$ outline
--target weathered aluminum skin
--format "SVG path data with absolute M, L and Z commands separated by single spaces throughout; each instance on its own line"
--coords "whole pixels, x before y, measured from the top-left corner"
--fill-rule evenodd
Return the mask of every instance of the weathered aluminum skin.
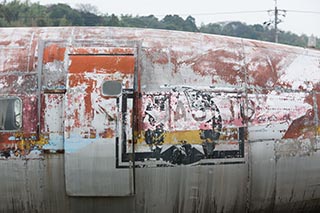
M 117 28 L 66 27 L 62 28 L 0 28 L 0 97 L 18 97 L 22 102 L 22 127 L 16 131 L 0 130 L 0 180 L 0 212 L 201 212 L 316 212 L 320 207 L 320 124 L 320 51 L 228 37 L 191 33 L 160 30 Z M 112 97 L 103 93 L 104 82 L 119 81 L 122 85 L 122 94 Z

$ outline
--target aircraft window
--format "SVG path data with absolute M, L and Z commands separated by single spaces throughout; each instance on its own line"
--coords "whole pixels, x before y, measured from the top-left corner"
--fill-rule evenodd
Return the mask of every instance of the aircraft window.
M 106 96 L 119 96 L 121 94 L 122 90 L 122 83 L 119 81 L 105 81 L 102 86 L 102 94 Z
M 0 97 L 0 131 L 7 130 L 17 130 L 21 128 L 22 124 L 22 103 L 20 99 L 18 98 L 11 97 L 3 98 Z

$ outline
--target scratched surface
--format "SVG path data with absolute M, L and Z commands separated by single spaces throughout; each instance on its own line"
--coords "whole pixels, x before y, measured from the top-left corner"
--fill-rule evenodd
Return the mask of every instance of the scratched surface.
M 70 198 L 63 193 L 66 186 L 68 194 L 89 196 L 133 194 L 133 181 L 135 180 L 135 199 L 113 200 L 112 210 L 121 210 L 121 202 L 140 212 L 157 212 L 164 208 L 169 212 L 197 212 L 210 211 L 214 212 L 253 211 L 297 211 L 306 206 L 314 209 L 319 206 L 320 191 L 319 186 L 320 110 L 320 51 L 242 39 L 210 35 L 160 30 L 116 28 L 67 27 L 63 28 L 0 28 L 0 98 L 17 97 L 22 100 L 22 127 L 14 131 L 0 130 L 1 168 L 10 175 L 2 177 L 8 182 L 12 174 L 26 174 L 17 179 L 21 187 L 22 200 L 27 200 L 28 193 L 36 196 L 32 202 L 34 206 L 23 202 L 1 205 L 1 212 L 10 209 L 42 209 L 42 202 L 36 191 L 37 186 L 28 180 L 33 177 L 30 169 L 37 171 L 43 179 L 49 179 L 65 165 L 66 185 L 59 185 L 57 190 L 65 196 L 58 199 L 54 193 L 46 195 L 55 200 L 63 200 L 63 211 L 80 210 L 75 203 L 88 204 L 103 212 L 103 203 L 112 201 L 108 198 L 84 199 Z M 122 86 L 122 94 L 117 97 L 108 97 L 102 94 L 102 88 L 105 81 L 120 81 Z M 2 188 L 1 204 L 18 198 L 12 183 L 8 188 Z M 49 157 L 54 153 L 66 153 L 55 161 Z M 60 163 L 50 172 L 45 168 L 53 162 Z M 34 162 L 29 169 L 22 163 L 31 158 Z M 56 183 L 46 182 L 41 186 L 52 187 Z M 59 205 L 51 205 L 50 209 L 55 212 Z M 14 163 L 19 169 L 10 168 Z M 166 203 L 159 202 L 159 195 Z M 65 181 L 61 175 L 59 182 Z M 135 168 L 131 165 L 134 158 Z

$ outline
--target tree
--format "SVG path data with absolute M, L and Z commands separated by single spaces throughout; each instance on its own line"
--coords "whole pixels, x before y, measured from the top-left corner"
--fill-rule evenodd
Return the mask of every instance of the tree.
M 81 16 L 83 20 L 83 24 L 81 25 L 88 26 L 94 26 L 103 25 L 103 18 L 100 16 L 95 15 L 95 14 L 88 12 L 80 12 L 80 16 Z
M 93 26 L 103 25 L 103 17 L 98 15 L 99 13 L 97 7 L 90 4 L 77 4 L 77 13 L 73 14 L 76 16 L 79 16 L 77 20 L 82 19 L 82 21 L 81 23 L 77 23 L 76 25 Z
M 131 15 L 122 15 L 120 19 L 121 21 L 121 26 L 126 27 L 138 27 L 142 28 L 146 27 L 144 21 L 139 17 L 138 16 L 134 17 Z
M 222 28 L 220 24 L 216 23 L 209 23 L 211 24 L 203 25 L 200 27 L 200 32 L 212 34 L 221 34 L 222 32 Z
M 31 3 L 28 8 L 27 17 L 25 25 L 30 26 L 46 26 L 50 23 L 47 23 L 47 15 L 46 11 L 47 9 L 46 7 L 41 5 L 38 3 Z
M 118 17 L 114 14 L 110 15 L 112 16 L 105 16 L 104 19 L 104 25 L 109 26 L 120 26 L 120 21 Z
M 229 35 L 237 37 L 250 38 L 254 38 L 254 33 L 253 35 L 252 31 L 247 25 L 240 22 L 230 22 L 226 24 L 225 24 L 222 29 L 222 34 L 227 35 Z
M 164 27 L 162 23 L 153 15 L 148 15 L 150 16 L 143 16 L 139 18 L 143 21 L 145 27 L 150 28 L 160 29 Z
M 28 3 L 26 1 L 26 4 L 22 4 L 19 0 L 14 0 L 7 3 L 5 3 L 3 8 L 2 6 L 2 15 L 8 24 L 13 26 L 17 24 L 17 22 L 21 22 L 23 17 L 24 18 L 26 17 L 25 14 L 26 7 Z
M 96 6 L 89 4 L 84 4 L 80 3 L 82 4 L 77 4 L 76 7 L 78 11 L 85 13 L 89 13 L 98 15 L 99 13 L 98 8 Z
M 180 16 L 176 15 L 166 15 L 161 21 L 164 27 L 164 29 L 174 30 L 178 30 L 182 31 L 184 26 L 184 21 Z
M 71 25 L 83 25 L 83 21 L 80 12 L 76 10 L 71 8 L 69 5 L 65 4 L 57 3 L 59 4 L 50 5 L 47 10 L 48 14 L 48 16 L 51 20 L 52 25 L 55 26 L 60 26 L 60 24 L 66 25 L 64 24 Z
M 134 17 L 130 15 L 122 15 L 120 19 L 121 21 L 121 26 L 126 27 L 130 27 L 149 28 L 163 28 L 163 26 L 156 17 L 152 15 L 146 16 L 136 16 Z
M 199 29 L 197 28 L 195 18 L 191 17 L 193 16 L 188 16 L 184 22 L 183 30 L 185 31 L 194 32 L 199 32 Z

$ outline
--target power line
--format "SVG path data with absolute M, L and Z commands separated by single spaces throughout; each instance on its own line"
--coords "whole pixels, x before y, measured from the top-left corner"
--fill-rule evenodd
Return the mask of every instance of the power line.
M 317 14 L 319 14 L 320 16 L 320 11 L 307 11 L 293 10 L 285 10 L 289 12 L 302 13 Z
M 180 13 L 172 13 L 175 15 L 186 16 L 190 15 L 191 16 L 203 16 L 220 15 L 224 15 L 237 14 L 241 14 L 258 13 L 264 13 L 269 11 L 267 10 L 256 10 L 254 11 L 238 11 L 222 12 L 205 13 L 184 13 L 186 14 Z M 165 16 L 169 14 L 167 14 L 152 14 L 155 16 Z
M 251 11 L 227 11 L 221 12 L 203 13 L 171 13 L 175 15 L 186 16 L 190 15 L 191 16 L 205 16 L 218 15 L 222 15 L 239 14 L 243 14 L 258 13 L 262 13 L 274 11 L 275 10 L 255 10 Z M 282 10 L 281 11 L 286 12 L 303 13 L 316 14 L 320 14 L 320 11 L 309 11 L 291 10 Z M 165 16 L 170 14 L 152 14 L 155 16 Z M 140 16 L 143 16 L 147 14 L 145 14 L 140 14 Z M 281 9 L 277 9 L 279 12 L 280 10 Z

